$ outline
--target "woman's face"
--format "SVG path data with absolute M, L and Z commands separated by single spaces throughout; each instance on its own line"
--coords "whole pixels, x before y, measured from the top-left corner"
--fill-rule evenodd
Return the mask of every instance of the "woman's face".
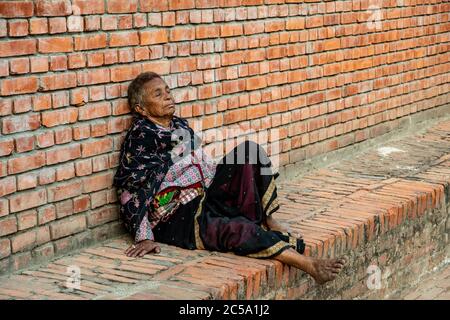
M 142 105 L 138 105 L 136 108 L 136 111 L 145 116 L 149 116 L 153 118 L 171 118 L 175 111 L 175 106 L 173 98 L 171 94 L 168 86 L 161 78 L 155 78 L 145 84 L 143 88 L 144 92 L 142 99 Z

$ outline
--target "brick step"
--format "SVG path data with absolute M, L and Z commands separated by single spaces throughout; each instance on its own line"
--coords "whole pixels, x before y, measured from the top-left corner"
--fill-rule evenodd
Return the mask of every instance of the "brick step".
M 371 149 L 323 169 L 316 170 L 294 181 L 283 181 L 279 186 L 279 200 L 281 207 L 276 216 L 280 221 L 290 225 L 293 230 L 302 234 L 307 246 L 305 254 L 318 257 L 335 257 L 345 255 L 349 258 L 349 265 L 337 279 L 325 286 L 318 286 L 306 273 L 273 260 L 263 260 L 237 256 L 227 253 L 210 252 L 201 250 L 190 251 L 162 244 L 160 255 L 148 255 L 140 259 L 126 257 L 123 252 L 132 241 L 128 236 L 122 236 L 93 247 L 54 260 L 44 265 L 0 278 L 0 299 L 262 299 L 387 297 L 405 287 L 407 283 L 416 280 L 429 269 L 448 261 L 448 213 L 450 190 L 450 120 L 444 120 L 429 128 L 426 133 L 407 137 Z M 382 269 L 384 288 L 370 291 L 367 287 L 367 268 L 370 264 Z M 80 289 L 69 289 L 72 270 L 79 270 L 81 278 Z

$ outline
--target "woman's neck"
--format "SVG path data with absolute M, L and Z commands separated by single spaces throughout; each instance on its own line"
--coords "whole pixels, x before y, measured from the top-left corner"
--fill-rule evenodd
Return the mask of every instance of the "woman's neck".
M 173 117 L 166 117 L 158 118 L 150 116 L 147 115 L 147 118 L 151 121 L 161 126 L 166 128 L 170 128 L 170 124 Z

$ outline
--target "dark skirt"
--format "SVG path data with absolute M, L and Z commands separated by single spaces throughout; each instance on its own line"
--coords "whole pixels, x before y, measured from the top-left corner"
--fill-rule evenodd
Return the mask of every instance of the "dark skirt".
M 203 249 L 222 252 L 232 252 L 238 255 L 260 258 L 269 258 L 277 255 L 289 248 L 293 248 L 300 253 L 304 252 L 305 246 L 302 239 L 293 238 L 287 233 L 269 230 L 266 225 L 266 217 L 272 214 L 279 208 L 275 183 L 276 175 L 272 174 L 270 161 L 263 148 L 252 142 L 248 141 L 239 145 L 223 158 L 217 167 L 214 179 L 204 195 L 197 198 L 185 205 L 181 205 L 168 221 L 159 223 L 154 229 L 155 241 L 190 249 Z

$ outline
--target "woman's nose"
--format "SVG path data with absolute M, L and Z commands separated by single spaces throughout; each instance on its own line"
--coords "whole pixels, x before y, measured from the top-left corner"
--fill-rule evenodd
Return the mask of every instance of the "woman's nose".
M 165 100 L 170 101 L 174 100 L 173 99 L 171 94 L 170 93 L 166 93 L 165 96 Z

